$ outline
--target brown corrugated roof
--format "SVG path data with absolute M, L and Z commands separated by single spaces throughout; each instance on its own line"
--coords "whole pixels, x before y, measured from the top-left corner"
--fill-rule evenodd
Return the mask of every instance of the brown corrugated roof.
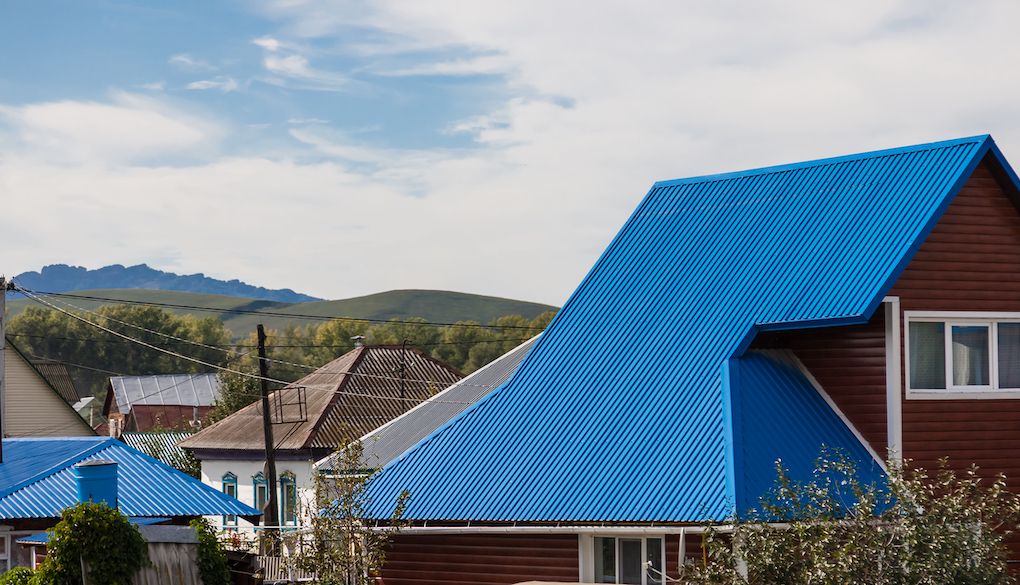
M 278 450 L 331 450 L 380 426 L 462 378 L 462 374 L 451 367 L 429 357 L 416 349 L 408 347 L 405 353 L 404 400 L 400 399 L 400 371 L 402 349 L 398 346 L 369 346 L 355 349 L 337 358 L 308 375 L 271 395 L 270 403 L 276 420 L 293 421 L 299 418 L 299 387 L 304 389 L 306 420 L 299 422 L 278 422 L 273 425 L 274 442 Z M 261 401 L 256 401 L 180 443 L 188 449 L 241 450 L 264 450 Z M 283 403 L 282 413 L 275 410 L 278 403 Z
M 42 377 L 46 379 L 53 388 L 67 403 L 73 405 L 79 400 L 79 397 L 72 378 L 64 364 L 52 360 L 32 358 L 30 363 Z

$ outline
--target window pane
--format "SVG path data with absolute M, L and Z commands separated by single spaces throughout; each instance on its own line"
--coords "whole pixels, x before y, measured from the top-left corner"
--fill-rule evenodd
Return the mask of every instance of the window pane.
M 291 524 L 296 524 L 296 487 L 292 480 L 289 480 L 282 485 L 281 493 L 282 503 L 282 516 L 284 523 Z
M 620 576 L 619 583 L 637 585 L 641 585 L 642 581 L 643 567 L 642 548 L 640 539 L 620 539 Z
M 1001 323 L 997 324 L 998 334 L 998 372 L 1000 388 L 1020 388 L 1020 323 Z
M 944 324 L 940 322 L 909 322 L 909 349 L 910 387 L 914 389 L 945 389 L 946 385 L 945 366 L 945 331 Z
M 953 325 L 952 333 L 953 384 L 960 386 L 980 386 L 989 385 L 989 335 L 988 326 L 982 325 Z
M 596 583 L 616 583 L 616 543 L 615 538 L 606 538 L 596 537 L 594 540 L 594 557 L 595 565 L 594 578 Z
M 657 585 L 662 583 L 662 575 L 663 571 L 662 564 L 662 543 L 661 539 L 655 538 L 650 538 L 646 540 L 646 560 L 651 568 L 647 572 L 647 583 Z
M 267 489 L 266 484 L 262 483 L 255 486 L 255 508 L 261 511 L 264 507 L 266 502 L 267 496 Z

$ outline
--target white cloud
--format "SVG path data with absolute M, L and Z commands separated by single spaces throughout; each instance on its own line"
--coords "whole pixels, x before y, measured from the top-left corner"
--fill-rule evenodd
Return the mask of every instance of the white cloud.
M 296 54 L 282 55 L 272 53 L 265 56 L 263 63 L 266 70 L 275 77 L 270 78 L 271 82 L 303 89 L 330 91 L 343 91 L 350 85 L 350 79 L 343 74 L 317 69 L 311 66 L 305 56 Z
M 5 128 L 10 135 L 9 148 L 20 156 L 69 163 L 96 163 L 116 165 L 169 157 L 211 154 L 222 132 L 218 124 L 163 101 L 128 93 L 114 93 L 109 102 L 77 101 L 44 102 L 19 106 L 0 106 L 0 128 Z
M 168 63 L 184 71 L 215 71 L 216 67 L 204 60 L 195 58 L 188 54 L 175 54 L 168 59 Z
M 252 43 L 264 49 L 269 52 L 275 52 L 281 49 L 283 45 L 279 40 L 269 37 L 262 37 L 253 40 Z
M 165 81 L 158 81 L 156 82 L 146 83 L 139 86 L 139 88 L 151 91 L 162 91 L 165 89 L 166 85 Z
M 478 57 L 434 62 L 419 63 L 409 67 L 389 69 L 382 69 L 375 72 L 380 75 L 397 77 L 404 76 L 460 76 L 506 74 L 512 69 L 512 62 L 502 56 L 482 56 Z
M 506 95 L 500 104 L 484 106 L 444 130 L 467 133 L 474 141 L 474 149 L 405 150 L 368 144 L 318 124 L 293 122 L 290 135 L 303 150 L 261 157 L 209 155 L 198 165 L 113 167 L 104 161 L 132 160 L 136 141 L 148 152 L 193 151 L 216 143 L 217 126 L 202 119 L 118 103 L 60 102 L 5 108 L 9 140 L 0 140 L 0 198 L 12 202 L 0 224 L 30 235 L 9 242 L 7 252 L 28 270 L 54 260 L 90 265 L 179 257 L 168 269 L 209 273 L 338 297 L 395 288 L 427 287 L 470 291 L 562 303 L 653 181 L 991 131 L 1020 166 L 1020 78 L 1008 75 L 1020 43 L 1011 29 L 1020 16 L 1020 5 L 1008 0 L 860 2 L 834 14 L 831 4 L 783 0 L 756 2 L 537 2 L 359 2 L 283 0 L 262 5 L 282 26 L 261 44 L 266 71 L 284 85 L 346 89 L 344 76 L 317 69 L 318 59 L 306 46 L 355 47 L 367 70 L 423 74 L 485 73 L 503 76 Z M 252 225 L 261 225 L 272 246 L 247 247 Z M 139 116 L 161 139 L 136 136 L 132 116 Z M 29 116 L 29 110 L 54 106 L 60 115 Z M 79 154 L 70 163 L 53 160 L 52 152 Z M 105 120 L 112 120 L 116 141 L 108 138 Z
M 190 90 L 217 90 L 226 93 L 238 90 L 240 86 L 236 80 L 230 77 L 223 76 L 219 76 L 212 79 L 202 80 L 189 83 L 186 88 Z

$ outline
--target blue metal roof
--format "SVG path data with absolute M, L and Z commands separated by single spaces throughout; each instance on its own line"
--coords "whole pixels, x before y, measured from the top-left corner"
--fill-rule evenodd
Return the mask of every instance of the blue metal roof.
M 401 489 L 412 495 L 405 517 L 417 520 L 584 522 L 689 522 L 724 519 L 756 502 L 773 480 L 776 456 L 797 474 L 808 470 L 824 445 L 846 450 L 861 463 L 867 477 L 879 477 L 869 453 L 799 372 L 765 356 L 745 353 L 758 330 L 865 323 L 961 186 L 986 153 L 991 153 L 1016 180 L 988 135 L 728 174 L 656 183 L 510 380 L 387 466 L 369 482 L 370 513 L 387 518 Z
M 3 439 L 3 461 L 0 465 L 0 519 L 58 517 L 64 509 L 77 503 L 77 493 L 71 469 L 77 463 L 88 460 L 104 459 L 118 462 L 118 507 L 124 514 L 135 517 L 158 517 L 222 515 L 258 516 L 260 512 L 223 493 L 112 438 L 94 437 L 65 438 Z

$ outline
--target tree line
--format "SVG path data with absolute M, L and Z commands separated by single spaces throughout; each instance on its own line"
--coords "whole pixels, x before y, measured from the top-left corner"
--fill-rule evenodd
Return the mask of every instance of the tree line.
M 273 361 L 270 377 L 290 382 L 354 348 L 353 337 L 362 336 L 369 345 L 399 345 L 404 342 L 468 374 L 481 367 L 542 331 L 552 319 L 554 312 L 550 311 L 531 319 L 515 315 L 504 316 L 484 325 L 470 320 L 450 325 L 433 325 L 423 319 L 395 320 L 379 323 L 342 319 L 304 326 L 292 325 L 267 332 L 267 353 Z M 104 398 L 108 378 L 112 375 L 139 375 L 211 372 L 215 369 L 130 342 L 63 313 L 49 309 L 30 307 L 7 322 L 7 333 L 10 340 L 33 359 L 52 359 L 66 363 L 80 394 Z M 107 305 L 84 317 L 109 329 L 156 346 L 218 366 L 257 374 L 255 331 L 238 340 L 218 318 L 173 313 L 157 307 L 125 305 Z M 250 402 L 248 383 L 235 399 Z M 225 382 L 237 382 L 227 375 Z

